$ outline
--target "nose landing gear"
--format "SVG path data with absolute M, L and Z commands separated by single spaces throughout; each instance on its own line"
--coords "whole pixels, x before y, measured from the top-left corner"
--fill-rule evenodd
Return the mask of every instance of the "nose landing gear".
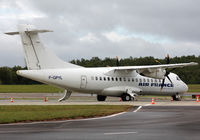
M 181 96 L 178 94 L 174 95 L 172 97 L 174 101 L 181 101 Z

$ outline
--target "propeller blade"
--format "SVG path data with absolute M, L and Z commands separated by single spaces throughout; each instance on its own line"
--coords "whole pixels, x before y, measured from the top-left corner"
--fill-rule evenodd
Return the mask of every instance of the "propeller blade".
M 162 90 L 164 86 L 165 78 L 162 80 L 161 89 Z
M 118 56 L 116 56 L 116 66 L 119 66 L 119 63 Z
M 168 75 L 166 76 L 171 83 L 172 84 L 173 84 L 171 80 Z
M 171 63 L 170 62 L 170 58 L 168 53 L 167 55 L 167 64 Z

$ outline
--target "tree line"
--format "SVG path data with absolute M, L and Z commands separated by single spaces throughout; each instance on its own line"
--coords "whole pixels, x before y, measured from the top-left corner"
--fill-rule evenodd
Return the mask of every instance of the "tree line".
M 40 83 L 17 75 L 16 72 L 18 70 L 22 70 L 26 69 L 26 67 L 16 66 L 12 67 L 0 67 L 0 84 L 40 84 Z M 200 84 L 200 65 L 196 65 L 198 66 L 187 67 L 174 69 L 173 72 L 179 75 L 182 80 L 188 84 Z M 74 60 L 72 60 L 71 63 L 82 66 L 87 67 L 99 67 L 116 66 L 116 59 L 114 58 L 109 58 L 107 57 L 103 59 L 101 59 L 97 57 L 94 57 L 90 59 L 83 59 L 85 58 Z M 119 65 L 122 66 L 128 66 L 147 65 L 155 65 L 160 63 L 162 64 L 166 64 L 166 58 L 162 59 L 155 59 L 155 58 L 151 56 L 149 57 L 143 57 L 135 58 L 131 57 L 127 58 L 123 58 L 119 60 Z M 176 57 L 170 58 L 170 62 L 171 64 L 175 63 L 179 63 L 196 62 L 200 64 L 200 56 L 197 57 L 193 55 L 191 56 L 186 56 Z M 156 60 L 160 61 L 159 62 L 159 63 L 155 61 Z

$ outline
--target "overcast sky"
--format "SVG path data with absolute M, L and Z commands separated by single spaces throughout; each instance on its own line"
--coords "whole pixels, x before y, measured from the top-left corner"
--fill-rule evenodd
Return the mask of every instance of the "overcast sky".
M 17 24 L 32 24 L 41 29 L 50 29 L 55 32 L 42 34 L 40 36 L 44 45 L 54 51 L 58 56 L 66 61 L 83 58 L 89 59 L 96 56 L 101 58 L 118 56 L 121 58 L 147 56 L 152 56 L 160 58 L 164 58 L 168 52 L 172 56 L 193 55 L 200 56 L 200 1 L 198 0 L 114 0 L 0 0 L 0 66 L 12 66 L 16 65 L 25 66 L 23 50 L 19 36 L 9 36 L 2 33 L 9 31 L 17 31 Z

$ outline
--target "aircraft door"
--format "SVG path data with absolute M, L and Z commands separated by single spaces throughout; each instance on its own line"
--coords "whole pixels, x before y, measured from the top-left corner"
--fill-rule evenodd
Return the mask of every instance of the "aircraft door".
M 87 82 L 87 77 L 85 76 L 81 76 L 81 83 L 80 88 L 86 88 Z

